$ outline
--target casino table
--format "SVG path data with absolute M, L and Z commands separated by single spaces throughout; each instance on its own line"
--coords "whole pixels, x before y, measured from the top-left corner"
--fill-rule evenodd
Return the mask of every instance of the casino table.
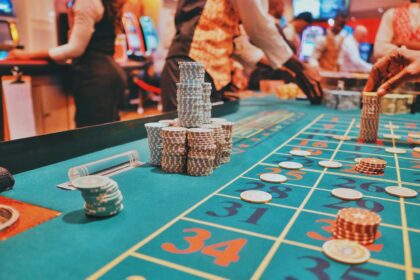
M 255 97 L 242 100 L 238 110 L 223 117 L 235 122 L 233 139 L 234 145 L 231 160 L 206 177 L 193 177 L 182 174 L 165 174 L 160 169 L 147 164 L 149 154 L 147 140 L 144 136 L 134 140 L 83 154 L 75 148 L 61 149 L 63 154 L 75 155 L 66 159 L 15 174 L 16 184 L 13 190 L 1 193 L 0 204 L 12 205 L 22 213 L 18 225 L 7 232 L 0 234 L 0 279 L 98 279 L 291 279 L 420 279 L 420 197 L 405 199 L 388 195 L 384 190 L 387 186 L 403 186 L 420 191 L 420 153 L 414 152 L 407 140 L 408 131 L 420 132 L 420 119 L 417 115 L 381 116 L 378 144 L 361 144 L 356 141 L 360 111 L 338 111 L 319 106 L 311 106 L 303 101 L 283 101 L 271 96 Z M 83 200 L 79 191 L 68 191 L 55 187 L 66 180 L 68 168 L 132 149 L 138 150 L 144 165 L 113 176 L 124 196 L 124 210 L 116 216 L 100 219 L 87 217 L 83 210 Z M 358 207 L 376 212 L 382 219 L 375 243 L 367 247 L 371 253 L 370 261 L 359 265 L 350 265 L 334 261 L 323 254 L 321 245 L 332 238 L 332 230 L 337 212 L 346 207 Z M 387 166 L 384 175 L 364 175 L 353 170 L 356 157 L 374 157 L 386 160 Z M 270 203 L 254 204 L 240 200 L 240 193 L 251 189 L 268 191 L 274 197 Z M 338 187 L 356 189 L 364 193 L 364 198 L 357 201 L 345 201 L 332 196 L 329 191 Z M 88 145 L 97 138 L 120 137 L 124 134 L 113 133 L 113 123 L 106 134 L 74 137 L 66 141 Z M 288 182 L 280 184 L 272 184 L 259 181 L 259 173 L 272 172 L 287 176 Z M 344 164 L 342 169 L 327 169 L 319 166 L 318 161 L 331 158 Z M 45 157 L 24 152 L 26 157 L 20 154 L 22 165 L 30 166 L 31 161 L 48 161 Z M 285 170 L 278 167 L 280 161 L 294 161 L 302 163 L 304 168 L 300 170 Z M 311 157 L 290 156 L 289 151 L 298 148 L 311 151 Z M 390 154 L 385 151 L 386 146 L 408 149 L 406 154 Z M 44 153 L 54 157 L 48 150 L 61 146 L 57 140 L 42 148 Z M 402 136 L 400 140 L 389 140 L 382 137 L 386 132 Z M 335 140 L 334 135 L 346 135 L 353 138 L 347 141 Z M 129 126 L 125 130 L 135 133 L 141 128 Z M 42 143 L 34 138 L 34 147 Z M 84 130 L 88 134 L 93 128 Z

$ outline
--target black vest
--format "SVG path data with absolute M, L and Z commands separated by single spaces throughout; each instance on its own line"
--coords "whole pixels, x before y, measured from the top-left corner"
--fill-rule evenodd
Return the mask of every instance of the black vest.
M 114 48 L 115 44 L 116 34 L 114 26 L 114 19 L 109 16 L 109 12 L 106 4 L 114 0 L 102 0 L 104 7 L 104 12 L 103 16 L 101 20 L 95 24 L 95 30 L 89 43 L 86 50 L 86 53 L 92 52 L 101 53 L 107 55 L 113 56 L 115 50 Z M 79 0 L 82 1 L 89 1 L 87 0 Z

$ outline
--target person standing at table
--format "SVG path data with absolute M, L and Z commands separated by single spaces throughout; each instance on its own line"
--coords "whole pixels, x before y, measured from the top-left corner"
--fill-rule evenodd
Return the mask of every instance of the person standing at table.
M 176 83 L 179 78 L 178 61 L 195 61 L 204 63 L 206 74 L 206 79 L 213 84 L 212 101 L 222 101 L 223 94 L 231 81 L 233 44 L 233 38 L 239 34 L 239 25 L 241 21 L 253 43 L 263 50 L 273 68 L 287 67 L 306 82 L 305 91 L 312 103 L 320 103 L 322 94 L 312 78 L 303 74 L 303 67 L 279 33 L 275 25 L 268 17 L 268 0 L 199 0 L 195 1 L 179 0 L 175 20 L 177 32 L 172 42 L 166 62 L 161 77 L 162 103 L 164 112 L 176 110 Z
M 287 40 L 293 44 L 295 51 L 296 54 L 298 54 L 300 49 L 301 42 L 301 38 L 304 30 L 309 26 L 311 25 L 313 21 L 313 17 L 311 13 L 309 12 L 303 12 L 299 14 L 289 23 L 283 29 L 284 34 Z
M 316 39 L 314 52 L 309 60 L 310 65 L 317 67 L 323 70 L 330 71 L 339 71 L 338 59 L 341 48 L 343 42 L 345 37 L 341 33 L 341 32 L 345 26 L 348 17 L 344 14 L 339 14 L 334 18 L 334 23 L 332 27 L 326 31 L 326 35 L 317 37 Z
M 245 70 L 244 72 L 249 75 L 249 79 L 248 87 L 252 90 L 260 90 L 260 80 L 282 80 L 287 83 L 292 82 L 296 83 L 304 92 L 307 88 L 306 81 L 300 78 L 304 75 L 308 75 L 319 82 L 318 72 L 307 64 L 302 63 L 303 70 L 302 71 L 303 75 L 296 75 L 286 67 L 283 67 L 274 69 L 270 66 L 269 61 L 262 50 L 253 44 L 243 29 L 241 27 L 241 35 L 234 38 L 234 51 L 233 55 L 235 59 L 243 65 Z M 269 13 L 268 17 L 275 25 L 279 33 L 295 54 L 297 51 L 292 41 L 288 40 L 283 30 L 278 23 L 281 18 L 282 18 L 284 10 L 284 5 L 282 0 L 269 0 Z
M 347 36 L 344 40 L 341 50 L 339 59 L 340 71 L 349 72 L 357 72 L 366 73 L 370 72 L 373 65 L 365 61 L 364 61 L 360 55 L 359 44 L 365 41 L 367 36 L 368 31 L 366 27 L 361 25 L 357 25 L 354 29 L 354 31 L 352 35 Z
M 120 27 L 121 23 L 122 8 L 126 0 L 72 0 L 68 2 L 70 25 L 71 29 L 68 43 L 45 51 L 35 52 L 30 52 L 22 50 L 14 50 L 9 55 L 9 59 L 25 60 L 50 59 L 60 63 L 72 59 L 73 71 L 73 85 L 76 108 L 76 114 L 75 118 L 77 127 L 90 126 L 119 120 L 118 103 L 125 89 L 126 80 L 124 72 L 113 59 L 116 34 Z
M 420 50 L 420 0 L 410 0 L 411 3 L 407 3 L 399 7 L 390 9 L 385 12 L 382 18 L 377 34 L 374 47 L 374 56 L 377 58 L 383 57 L 393 50 L 397 49 L 399 47 L 404 47 L 413 50 Z

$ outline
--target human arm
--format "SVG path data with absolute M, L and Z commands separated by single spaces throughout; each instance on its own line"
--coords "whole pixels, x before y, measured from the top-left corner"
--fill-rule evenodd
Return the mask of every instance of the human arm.
M 269 7 L 264 5 L 265 0 L 231 0 L 234 4 L 238 12 L 244 28 L 246 32 L 250 37 L 250 41 L 262 50 L 263 50 L 273 68 L 279 68 L 292 57 L 293 53 L 287 44 L 280 35 L 273 21 L 269 19 L 267 10 L 265 8 Z
M 379 28 L 376 37 L 374 47 L 374 55 L 376 58 L 380 58 L 384 56 L 394 50 L 398 48 L 398 46 L 392 42 L 394 36 L 393 23 L 394 9 L 390 9 L 385 12 L 381 20 Z
M 377 91 L 378 95 L 382 96 L 386 94 L 391 90 L 396 88 L 401 84 L 410 80 L 419 79 L 420 77 L 420 51 L 401 49 L 397 49 L 380 59 L 373 67 L 364 90 L 365 91 Z
M 77 1 L 74 7 L 74 21 L 70 37 L 68 43 L 61 46 L 56 47 L 49 50 L 49 55 L 53 60 L 62 62 L 68 59 L 76 58 L 82 55 L 85 51 L 95 30 L 95 25 L 102 17 L 104 12 L 104 8 L 100 0 L 83 0 L 81 1 Z
M 259 63 L 263 62 L 269 64 L 265 55 L 263 51 L 259 48 L 252 44 L 249 40 L 249 38 L 245 32 L 245 31 L 241 25 L 240 30 L 240 35 L 234 39 L 234 50 L 233 54 L 234 58 L 244 65 L 251 68 L 255 67 Z
M 283 32 L 285 36 L 288 41 L 293 42 L 295 40 L 295 36 L 296 34 L 292 28 L 288 25 L 283 28 Z
M 47 51 L 34 52 L 30 52 L 22 50 L 18 50 L 12 51 L 9 55 L 8 59 L 19 59 L 17 60 L 28 59 L 32 60 L 41 59 L 51 59 L 58 62 L 63 62 L 69 59 L 80 57 L 85 52 L 94 31 L 95 23 L 100 20 L 103 14 L 104 10 L 101 0 L 81 0 L 76 2 L 74 9 L 74 22 L 71 34 L 68 43 L 51 49 Z
M 294 56 L 292 51 L 282 37 L 276 27 L 274 22 L 269 19 L 268 11 L 263 8 L 269 7 L 263 5 L 268 3 L 263 0 L 232 0 L 235 4 L 235 6 L 238 11 L 244 27 L 250 38 L 253 43 L 264 51 L 273 68 L 278 69 L 284 67 L 293 72 L 296 82 L 308 97 L 312 104 L 320 104 L 322 99 L 323 93 L 317 76 L 313 74 L 317 71 L 310 70 Z

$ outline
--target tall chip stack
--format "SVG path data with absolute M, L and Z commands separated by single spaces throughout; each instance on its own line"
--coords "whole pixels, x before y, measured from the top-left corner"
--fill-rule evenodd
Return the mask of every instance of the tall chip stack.
M 159 123 L 150 123 L 145 125 L 148 133 L 148 138 L 151 157 L 150 161 L 151 165 L 160 166 L 164 172 L 171 173 L 181 173 L 186 171 L 190 176 L 206 176 L 212 174 L 214 169 L 218 167 L 223 163 L 229 163 L 232 149 L 232 133 L 234 124 L 222 118 L 211 118 L 211 113 L 212 107 L 211 98 L 212 84 L 204 82 L 205 72 L 203 64 L 198 62 L 191 62 L 179 62 L 180 77 L 180 81 L 177 85 L 177 102 L 178 118 L 174 120 L 160 120 Z
M 163 171 L 169 173 L 180 173 L 184 172 L 187 160 L 187 130 L 186 128 L 178 127 L 166 127 L 161 130 L 161 136 L 163 140 L 163 145 L 161 166 Z
M 359 142 L 366 143 L 376 143 L 377 141 L 379 118 L 380 107 L 379 98 L 376 92 L 364 92 L 362 98 L 363 106 L 362 110 L 360 123 Z
M 212 110 L 211 95 L 212 87 L 211 83 L 203 83 L 203 102 L 204 100 L 203 108 L 203 112 L 204 116 L 203 123 L 206 124 L 210 124 L 211 122 L 211 108 Z
M 161 165 L 162 153 L 163 142 L 161 137 L 160 132 L 162 128 L 168 127 L 168 124 L 162 123 L 147 123 L 145 125 L 148 137 L 148 141 L 150 153 L 150 164 L 154 166 L 159 166 Z
M 225 145 L 225 140 L 223 131 L 221 123 L 213 123 L 206 125 L 202 126 L 203 128 L 207 128 L 212 130 L 213 132 L 214 141 L 216 146 L 215 158 L 213 167 L 215 168 L 219 167 L 222 163 L 222 156 L 223 148 Z
M 213 173 L 213 169 L 216 151 L 216 147 L 213 136 L 213 130 L 204 128 L 193 128 L 188 130 L 188 145 L 189 147 L 187 165 L 187 174 L 194 176 L 207 176 Z
M 373 244 L 377 236 L 377 232 L 381 221 L 381 217 L 377 214 L 371 211 L 363 209 L 357 208 L 343 208 L 338 212 L 336 221 L 333 233 L 333 236 L 338 239 L 346 239 L 357 242 L 362 245 L 368 245 Z
M 225 123 L 221 123 L 224 135 L 225 143 L 222 149 L 222 153 L 221 158 L 222 163 L 228 163 L 230 160 L 232 149 L 233 143 L 232 139 L 233 133 L 233 129 L 234 123 L 232 122 L 223 122 Z
M 189 128 L 203 126 L 204 116 L 204 110 L 203 87 L 205 72 L 203 64 L 198 62 L 179 62 L 180 78 L 180 83 L 177 84 L 178 117 L 180 126 Z

